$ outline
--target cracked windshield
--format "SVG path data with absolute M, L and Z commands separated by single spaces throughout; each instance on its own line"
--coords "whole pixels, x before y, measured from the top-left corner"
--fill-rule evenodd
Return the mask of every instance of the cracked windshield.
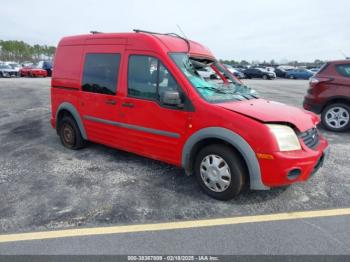
M 246 100 L 258 98 L 256 91 L 243 84 L 243 83 L 236 79 L 221 65 L 216 61 L 209 60 L 190 57 L 185 53 L 172 53 L 170 56 L 195 88 L 204 99 L 209 102 L 222 102 Z

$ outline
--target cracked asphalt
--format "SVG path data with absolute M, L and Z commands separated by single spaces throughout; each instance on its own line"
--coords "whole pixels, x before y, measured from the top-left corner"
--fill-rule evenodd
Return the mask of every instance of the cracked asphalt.
M 350 132 L 342 133 L 333 133 L 320 129 L 330 142 L 331 154 L 323 168 L 307 182 L 268 191 L 247 191 L 231 201 L 223 202 L 212 199 L 202 192 L 193 177 L 187 177 L 181 169 L 156 161 L 100 145 L 90 143 L 88 147 L 79 151 L 70 151 L 62 146 L 57 135 L 50 125 L 50 79 L 18 78 L 16 79 L 0 79 L 0 233 L 8 233 L 81 227 L 176 221 L 181 220 L 214 218 L 234 216 L 276 213 L 280 212 L 350 207 Z M 308 85 L 307 81 L 299 80 L 278 80 L 245 80 L 247 84 L 257 90 L 262 97 L 300 107 Z

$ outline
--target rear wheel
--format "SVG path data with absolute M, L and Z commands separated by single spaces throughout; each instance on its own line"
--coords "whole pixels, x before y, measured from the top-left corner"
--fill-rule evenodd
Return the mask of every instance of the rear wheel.
M 59 127 L 59 132 L 58 132 L 60 137 L 61 143 L 67 148 L 75 150 L 82 148 L 85 146 L 85 142 L 82 136 L 78 126 L 73 118 L 69 116 L 64 116 L 66 117 L 63 117 L 59 124 L 58 129 Z
M 328 130 L 340 132 L 347 130 L 350 128 L 350 106 L 347 105 L 342 103 L 333 103 L 335 104 L 328 105 L 322 112 L 321 119 L 322 117 L 322 123 Z
M 240 193 L 244 185 L 246 173 L 242 160 L 238 154 L 233 149 L 228 146 L 219 144 L 213 144 L 202 149 L 197 156 L 195 162 L 195 172 L 197 180 L 204 191 L 211 197 L 221 200 L 229 200 Z

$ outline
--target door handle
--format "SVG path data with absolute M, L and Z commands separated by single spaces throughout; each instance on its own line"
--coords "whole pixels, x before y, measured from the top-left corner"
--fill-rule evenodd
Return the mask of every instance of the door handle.
M 134 107 L 134 104 L 130 102 L 123 102 L 122 105 L 123 107 L 127 107 L 132 108 Z
M 114 100 L 108 99 L 110 100 L 106 100 L 105 103 L 111 105 L 116 105 L 117 102 Z

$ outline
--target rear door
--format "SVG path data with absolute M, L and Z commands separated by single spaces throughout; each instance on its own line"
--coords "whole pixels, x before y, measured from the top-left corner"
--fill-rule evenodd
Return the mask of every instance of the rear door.
M 121 104 L 118 85 L 120 81 L 121 70 L 121 61 L 124 49 L 124 45 L 91 45 L 85 47 L 83 63 L 82 84 L 82 90 L 80 100 L 80 112 L 82 112 L 84 125 L 87 133 L 88 139 L 92 141 L 108 145 L 118 147 L 122 147 L 122 141 L 121 136 L 123 132 L 119 126 L 114 124 L 120 120 L 120 115 L 118 114 Z
M 153 158 L 179 165 L 181 156 L 180 149 L 188 129 L 190 115 L 192 109 L 175 107 L 163 105 L 160 101 L 160 96 L 165 90 L 174 91 L 180 91 L 183 101 L 187 99 L 187 97 L 174 77 L 165 65 L 155 54 L 149 53 L 140 53 L 134 52 L 128 54 L 128 67 L 127 82 L 127 95 L 122 103 L 123 113 L 126 116 L 128 133 L 127 139 L 129 144 L 129 148 L 133 151 Z
M 258 69 L 254 69 L 254 71 L 255 77 L 259 77 L 259 78 L 263 76 L 263 72 L 262 71 Z

